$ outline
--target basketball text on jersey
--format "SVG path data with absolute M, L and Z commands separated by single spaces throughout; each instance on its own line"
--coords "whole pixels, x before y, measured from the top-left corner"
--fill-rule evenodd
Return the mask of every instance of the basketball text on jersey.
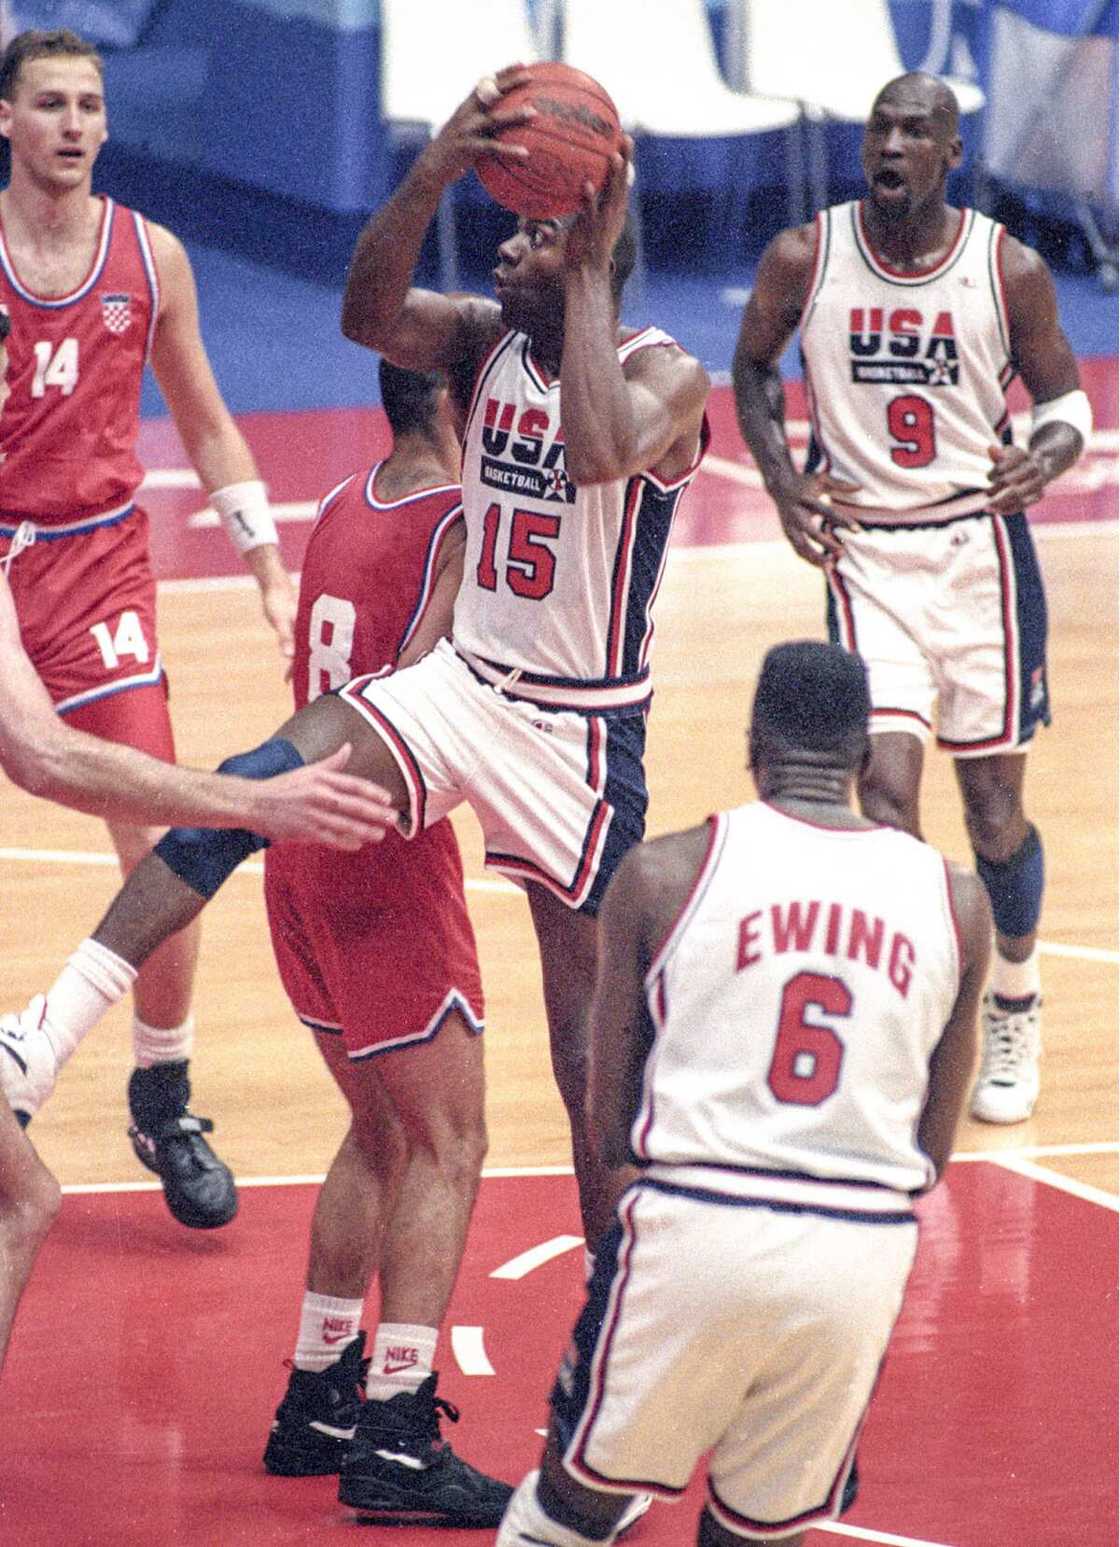
M 536 407 L 523 408 L 518 416 L 518 404 L 489 396 L 485 404 L 481 442 L 480 479 L 485 486 L 542 500 L 575 504 L 576 490 L 565 471 L 563 436 L 558 422 L 554 424 L 548 412 Z
M 933 387 L 958 386 L 960 369 L 952 313 L 946 310 L 938 311 L 932 320 L 914 307 L 886 309 L 880 306 L 852 307 L 850 315 L 849 343 L 851 358 L 851 381 L 856 382 L 915 383 Z

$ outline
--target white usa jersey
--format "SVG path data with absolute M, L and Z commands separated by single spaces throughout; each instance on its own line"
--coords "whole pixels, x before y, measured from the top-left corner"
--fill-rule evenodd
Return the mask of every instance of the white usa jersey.
M 972 209 L 960 209 L 957 235 L 944 259 L 926 272 L 896 272 L 872 249 L 859 201 L 821 211 L 816 220 L 816 264 L 799 331 L 812 433 L 810 462 L 860 486 L 860 493 L 837 503 L 884 522 L 929 522 L 983 509 L 990 469 L 989 446 L 1008 438 L 1007 386 L 1014 374 L 1000 264 L 1005 228 Z
M 663 572 L 673 518 L 702 456 L 707 436 L 706 422 L 693 465 L 668 486 L 649 473 L 580 488 L 566 475 L 559 380 L 547 380 L 533 359 L 527 334 L 509 332 L 499 341 L 478 374 L 464 434 L 462 482 L 467 538 L 463 580 L 455 606 L 453 641 L 470 663 L 521 674 L 515 691 L 542 701 L 603 709 L 642 703 L 649 697 L 649 653 L 653 630 L 651 612 Z M 617 349 L 620 363 L 641 349 L 674 345 L 669 335 L 650 327 L 627 338 Z
M 952 1011 L 960 981 L 960 951 L 944 860 L 936 850 L 893 828 L 834 829 L 796 820 L 761 802 L 711 818 L 709 849 L 690 897 L 673 930 L 651 965 L 645 984 L 655 1037 L 645 1068 L 641 1105 L 631 1133 L 634 1154 L 660 1171 L 695 1181 L 700 1167 L 715 1190 L 744 1183 L 748 1174 L 778 1175 L 796 1199 L 799 1179 L 910 1192 L 932 1184 L 935 1172 L 915 1139 L 928 1084 L 929 1061 Z

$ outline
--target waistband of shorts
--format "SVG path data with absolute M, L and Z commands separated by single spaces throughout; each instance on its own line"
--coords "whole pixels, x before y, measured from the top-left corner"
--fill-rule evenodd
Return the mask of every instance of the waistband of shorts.
M 0 518 L 0 539 L 11 539 L 21 527 L 30 527 L 34 532 L 33 542 L 50 541 L 82 534 L 123 521 L 136 510 L 135 502 L 130 500 L 124 504 L 69 522 L 55 522 L 45 523 L 36 520 Z
M 761 1204 L 852 1218 L 904 1220 L 915 1218 L 911 1194 L 891 1187 L 846 1180 L 826 1180 L 793 1174 L 698 1165 L 655 1164 L 642 1168 L 637 1184 L 713 1202 Z
M 838 512 L 857 521 L 861 526 L 902 528 L 942 526 L 967 517 L 987 514 L 987 507 L 992 497 L 991 491 L 981 489 L 968 491 L 935 504 L 902 510 L 896 508 L 863 506 L 847 502 L 833 496 L 831 503 Z
M 456 643 L 455 651 L 478 680 L 496 688 L 505 695 L 540 706 L 589 713 L 599 713 L 617 709 L 638 709 L 644 707 L 651 697 L 650 676 L 648 668 L 634 678 L 590 680 L 566 679 L 542 675 L 479 657 Z

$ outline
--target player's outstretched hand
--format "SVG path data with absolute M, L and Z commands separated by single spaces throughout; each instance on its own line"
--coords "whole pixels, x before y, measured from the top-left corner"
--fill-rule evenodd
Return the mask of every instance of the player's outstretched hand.
M 841 530 L 859 530 L 859 522 L 836 510 L 829 497 L 834 494 L 850 495 L 859 491 L 859 485 L 839 479 L 827 473 L 818 472 L 798 476 L 782 488 L 769 491 L 777 508 L 784 534 L 798 556 L 817 567 L 826 567 L 843 553 Z
M 1008 515 L 1016 513 L 1037 502 L 1042 496 L 1048 480 L 1043 465 L 1028 451 L 1016 446 L 991 445 L 988 452 L 993 464 L 987 485 L 992 494 L 987 507 L 992 514 Z
M 481 155 L 490 154 L 515 162 L 527 159 L 529 152 L 525 147 L 506 143 L 495 137 L 502 129 L 529 122 L 537 114 L 531 106 L 503 111 L 502 102 L 506 92 L 530 80 L 523 63 L 515 63 L 481 79 L 423 151 L 421 157 L 429 172 L 445 184 L 454 181 L 470 169 Z
M 322 844 L 334 848 L 352 851 L 381 840 L 388 828 L 396 826 L 397 812 L 385 790 L 365 779 L 342 772 L 352 753 L 348 742 L 332 754 L 315 763 L 253 784 L 255 795 L 252 819 L 244 825 L 272 840 Z

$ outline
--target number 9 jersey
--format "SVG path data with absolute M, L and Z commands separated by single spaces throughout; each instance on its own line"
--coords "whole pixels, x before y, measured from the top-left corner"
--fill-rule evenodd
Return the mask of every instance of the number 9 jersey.
M 0 229 L 0 304 L 10 317 L 8 384 L 11 393 L 0 421 L 0 522 L 9 525 L 28 518 L 43 527 L 63 527 L 105 515 L 129 503 L 143 475 L 136 454 L 141 380 L 159 308 L 158 282 L 144 217 L 105 198 L 96 251 L 87 275 L 72 293 L 50 297 L 35 294 L 19 278 Z
M 983 509 L 991 464 L 987 448 L 1010 437 L 1005 391 L 1014 374 L 999 262 L 1004 228 L 972 209 L 961 209 L 959 230 L 944 259 L 926 271 L 896 272 L 872 249 L 858 201 L 822 211 L 816 219 L 817 254 L 809 295 L 799 328 L 812 432 L 810 464 L 861 487 L 851 502 L 836 500 L 865 521 L 896 525 L 944 520 Z

